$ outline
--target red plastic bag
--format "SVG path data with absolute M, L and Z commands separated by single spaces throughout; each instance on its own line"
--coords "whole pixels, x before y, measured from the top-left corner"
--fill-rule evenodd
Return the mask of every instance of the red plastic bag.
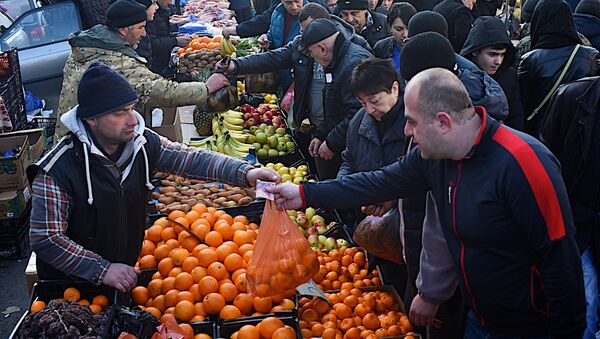
M 292 83 L 284 95 L 280 105 L 281 109 L 283 110 L 287 113 L 289 113 L 292 107 L 294 99 L 294 87 L 295 89 L 294 83 Z
M 403 249 L 400 237 L 400 215 L 397 208 L 393 208 L 387 212 L 381 217 L 373 216 L 368 216 L 359 223 L 356 228 L 353 235 L 353 240 L 360 246 L 364 248 L 367 252 L 376 256 L 398 264 L 403 264 L 403 259 L 402 255 Z
M 317 257 L 307 241 L 285 211 L 277 210 L 273 201 L 267 200 L 265 206 L 255 248 L 246 273 L 250 293 L 262 297 L 284 294 L 293 292 L 297 286 L 307 282 L 319 271 L 319 265 Z

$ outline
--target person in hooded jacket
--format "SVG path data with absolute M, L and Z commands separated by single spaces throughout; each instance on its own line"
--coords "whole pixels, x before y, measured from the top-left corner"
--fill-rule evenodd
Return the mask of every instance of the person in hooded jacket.
M 577 29 L 577 31 L 585 35 L 588 40 L 590 40 L 591 46 L 600 51 L 600 1 L 596 0 L 582 0 L 577 7 L 573 16 L 575 25 Z
M 533 13 L 531 25 L 531 36 L 532 50 L 523 56 L 518 69 L 518 75 L 525 120 L 525 132 L 537 138 L 545 118 L 549 99 L 558 86 L 558 85 L 596 74 L 598 51 L 592 47 L 583 46 L 575 28 L 571 11 L 568 4 L 561 0 L 540 0 Z M 573 60 L 569 66 L 568 60 Z
M 522 131 L 524 126 L 523 113 L 523 107 L 521 102 L 519 86 L 516 68 L 513 66 L 515 54 L 515 49 L 506 31 L 504 23 L 497 17 L 486 16 L 476 19 L 462 50 L 461 55 L 469 59 L 485 72 L 499 83 L 507 97 L 509 105 L 509 116 L 503 121 L 509 126 Z
M 445 17 L 448 27 L 448 38 L 454 48 L 455 52 L 459 53 L 467 37 L 474 19 L 471 12 L 475 4 L 475 0 L 444 0 L 433 8 L 433 11 L 437 12 Z
M 37 272 L 40 279 L 82 279 L 97 285 L 106 285 L 124 292 L 136 286 L 139 271 L 133 267 L 138 259 L 146 226 L 146 209 L 148 197 L 153 188 L 150 178 L 157 170 L 198 179 L 220 180 L 242 186 L 254 185 L 257 180 L 280 181 L 279 175 L 272 170 L 258 169 L 244 161 L 221 154 L 198 149 L 172 142 L 147 128 L 141 115 L 133 109 L 140 97 L 125 78 L 105 64 L 94 62 L 83 74 L 77 93 L 78 105 L 60 117 L 70 132 L 38 162 L 28 167 L 27 174 L 32 186 L 32 208 L 30 224 L 30 243 L 37 256 Z

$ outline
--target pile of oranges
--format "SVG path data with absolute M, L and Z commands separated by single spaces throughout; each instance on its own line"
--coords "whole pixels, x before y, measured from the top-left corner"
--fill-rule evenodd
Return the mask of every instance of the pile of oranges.
M 103 295 L 98 295 L 93 298 L 91 302 L 86 299 L 81 299 L 81 294 L 77 288 L 70 287 L 65 289 L 63 293 L 63 298 L 53 299 L 59 301 L 66 301 L 75 302 L 82 305 L 87 305 L 94 314 L 97 314 L 103 311 L 109 305 L 109 301 L 107 297 Z M 43 310 L 46 306 L 45 301 L 37 300 L 33 302 L 30 308 L 30 312 L 33 313 Z
M 406 315 L 400 312 L 400 307 L 392 294 L 382 291 L 364 291 L 358 288 L 347 289 L 343 288 L 337 293 L 325 294 L 333 306 L 332 308 L 326 301 L 316 297 L 312 299 L 300 298 L 299 305 L 300 326 L 303 338 L 320 337 L 327 339 L 343 338 L 360 339 L 375 339 L 381 337 L 405 335 L 412 335 L 412 327 Z
M 319 272 L 313 278 L 314 282 L 324 291 L 333 290 L 338 290 L 344 288 L 375 286 L 381 286 L 382 284 L 376 269 L 369 273 L 368 270 L 367 259 L 364 251 L 354 247 L 349 248 L 341 247 L 342 248 L 332 250 L 328 252 L 317 251 L 318 258 L 320 266 Z
M 255 297 L 247 293 L 246 269 L 252 256 L 257 235 L 258 225 L 249 222 L 245 216 L 232 217 L 225 212 L 202 204 L 197 204 L 187 213 L 178 210 L 170 213 L 168 218 L 187 227 L 200 239 L 202 243 L 180 227 L 164 218 L 160 218 L 147 230 L 137 265 L 141 269 L 158 268 L 148 285 L 135 287 L 131 293 L 133 302 L 154 315 L 163 323 L 171 317 L 182 323 L 203 321 L 209 315 L 219 316 L 222 320 L 294 309 L 293 292 L 270 297 Z
M 204 49 L 213 50 L 219 48 L 222 37 L 218 36 L 211 38 L 205 36 L 203 37 L 198 37 L 197 35 L 193 35 L 191 40 L 187 46 L 178 49 L 177 54 L 181 55 L 185 53 L 189 53 L 199 51 Z
M 255 326 L 253 325 L 244 325 L 237 331 L 231 335 L 230 339 L 261 339 L 259 338 L 268 339 L 295 339 L 297 335 L 295 330 L 291 327 L 286 325 L 279 319 L 275 317 L 267 317 Z

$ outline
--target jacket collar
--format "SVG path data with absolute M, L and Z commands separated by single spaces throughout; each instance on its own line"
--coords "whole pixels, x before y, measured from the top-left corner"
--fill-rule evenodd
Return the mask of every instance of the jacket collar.
M 499 123 L 487 114 L 486 109 L 482 106 L 475 106 L 474 108 L 477 115 L 481 117 L 482 121 L 478 136 L 472 148 L 463 159 L 469 159 L 473 157 L 482 152 L 482 148 L 492 136 L 495 131 L 498 127 Z
M 397 113 L 396 117 L 392 125 L 382 139 L 380 138 L 377 126 L 376 127 L 377 121 L 365 111 L 357 133 L 377 145 L 383 145 L 405 139 L 404 130 L 405 120 L 403 114 L 403 103 L 402 98 L 400 95 L 396 104 L 390 109 Z
M 325 70 L 326 73 L 330 73 L 335 69 L 338 64 L 342 62 L 351 42 L 341 33 L 340 33 L 336 39 L 334 46 L 334 56 L 331 62 Z
M 592 83 L 586 90 L 585 92 L 578 97 L 576 99 L 577 104 L 583 108 L 588 114 L 593 114 L 599 110 L 600 100 L 600 96 L 598 93 L 598 89 L 600 85 L 600 77 L 597 77 Z

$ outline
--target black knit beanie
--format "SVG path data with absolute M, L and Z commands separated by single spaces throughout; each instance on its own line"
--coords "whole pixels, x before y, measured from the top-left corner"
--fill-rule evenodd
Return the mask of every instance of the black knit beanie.
M 408 81 L 418 73 L 427 69 L 438 67 L 450 70 L 455 74 L 457 70 L 456 57 L 452 46 L 447 38 L 436 32 L 424 32 L 416 35 L 410 38 L 401 51 L 400 58 L 400 69 L 402 77 Z
M 600 18 L 600 0 L 582 0 L 578 5 L 576 8 L 575 13 L 586 14 L 594 16 Z
M 436 32 L 442 35 L 447 38 L 448 36 L 448 26 L 446 21 L 444 17 L 440 14 L 436 12 L 427 10 L 427 11 L 418 12 L 409 20 L 408 27 L 408 37 L 410 38 L 418 34 L 426 32 Z
M 540 0 L 528 0 L 522 5 L 521 12 L 521 17 L 524 22 L 527 23 L 531 22 L 531 19 L 534 11 L 539 1 Z
M 340 0 L 337 2 L 337 6 L 340 11 L 343 10 L 362 10 L 369 9 L 368 2 L 368 0 Z
M 84 120 L 98 117 L 118 110 L 124 107 L 134 103 L 138 100 L 138 95 L 126 79 L 118 73 L 105 64 L 98 62 L 93 62 L 84 73 L 79 83 L 77 93 L 78 104 L 77 113 L 78 117 Z
M 124 28 L 147 20 L 147 16 L 146 11 L 146 7 L 138 2 L 131 0 L 118 0 L 109 6 L 106 15 L 106 26 L 113 28 Z

